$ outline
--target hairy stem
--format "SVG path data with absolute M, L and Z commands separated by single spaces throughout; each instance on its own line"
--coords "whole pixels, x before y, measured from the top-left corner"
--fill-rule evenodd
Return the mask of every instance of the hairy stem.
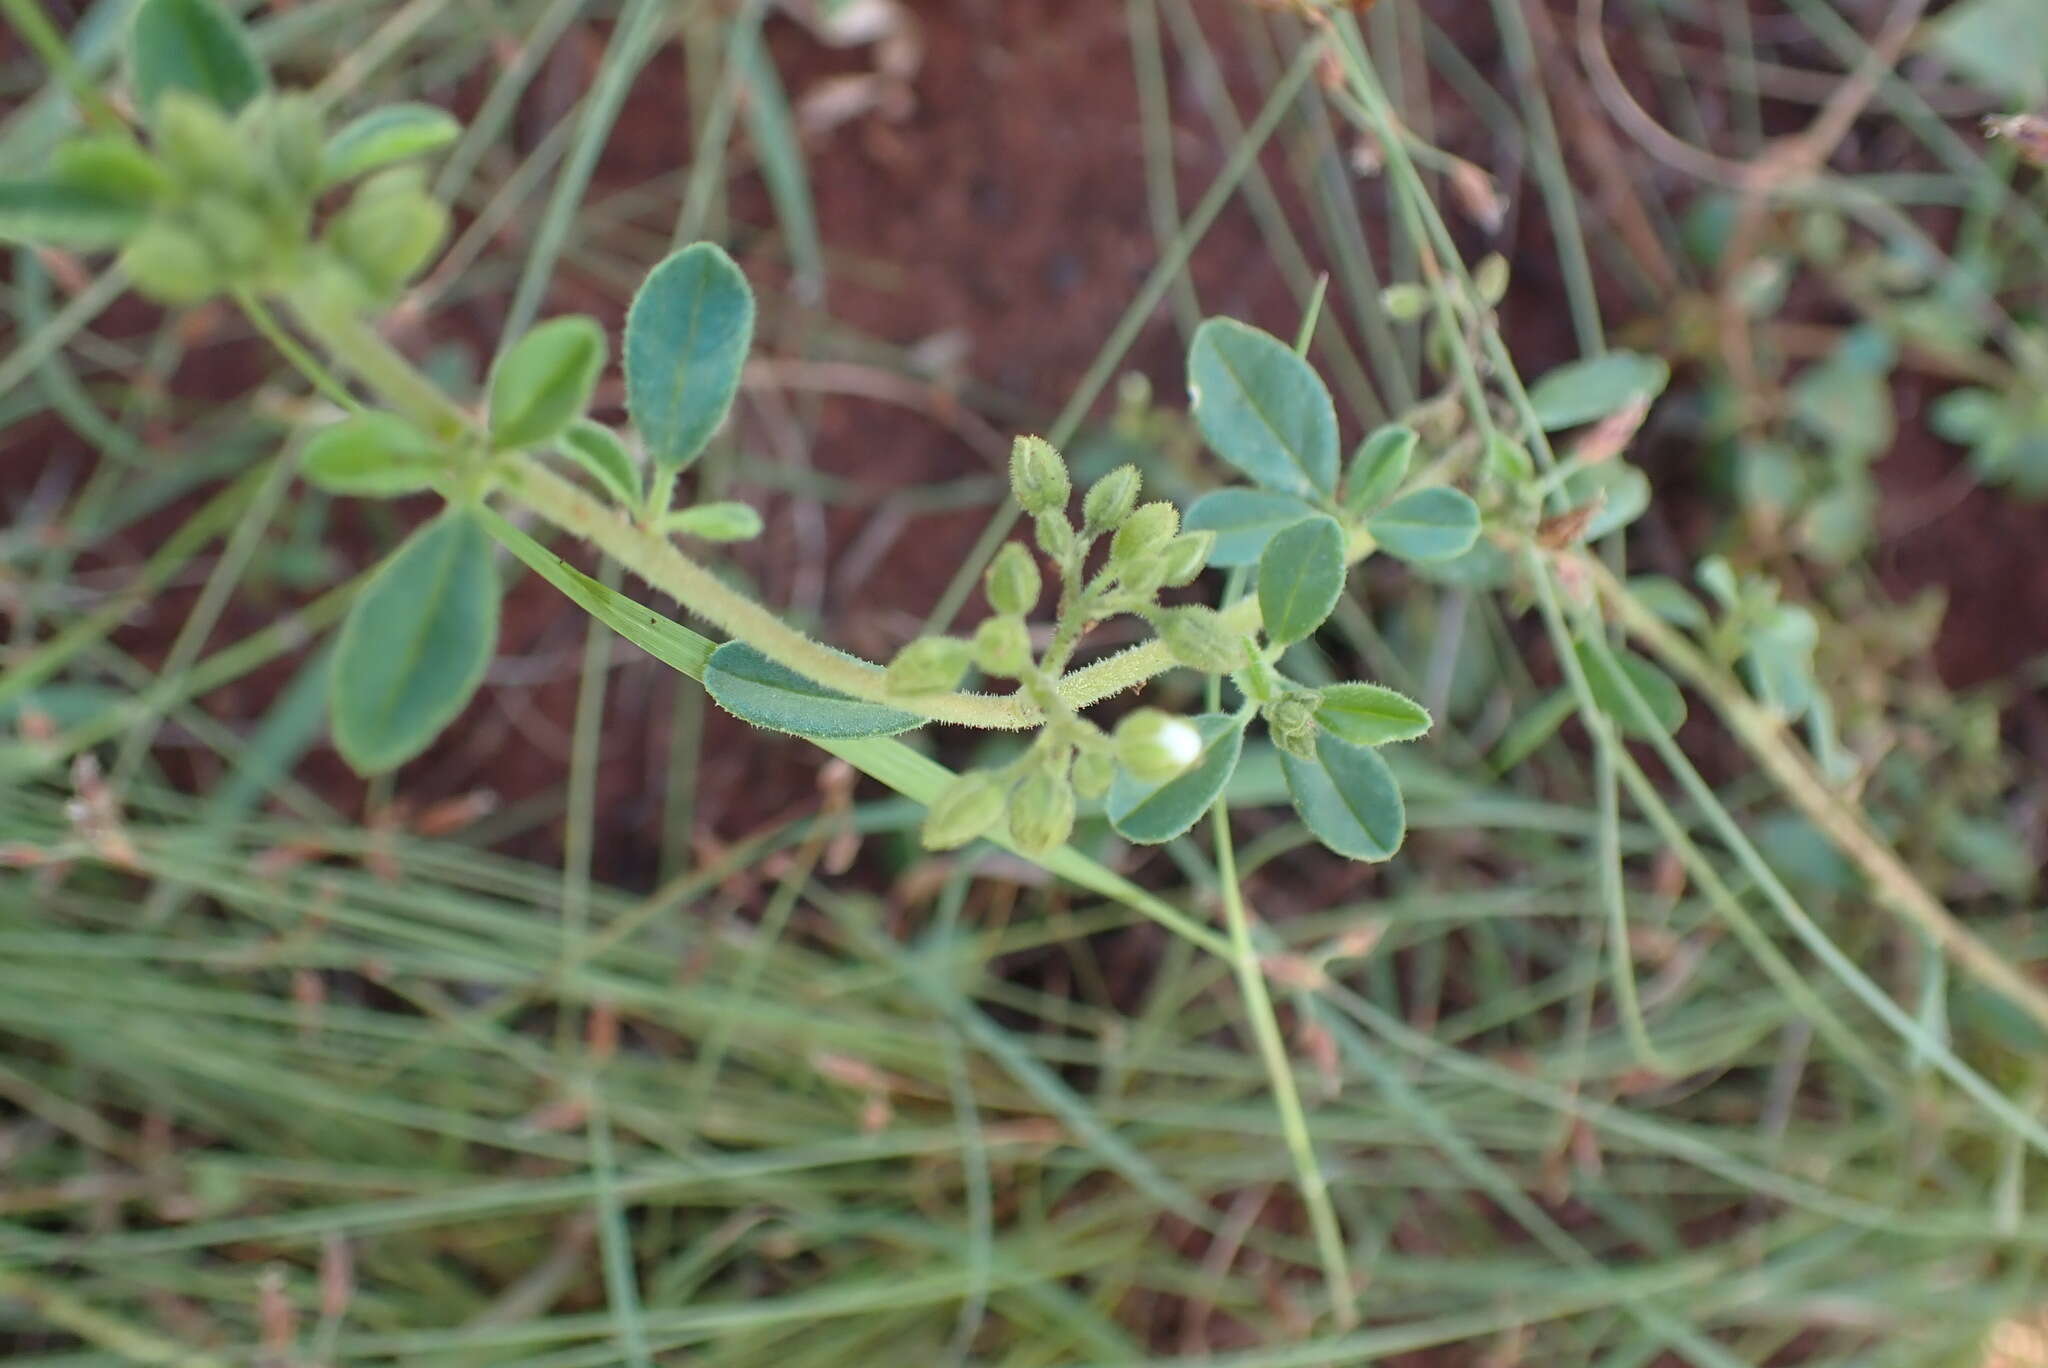
M 1024 730 L 1043 723 L 1046 713 L 1024 694 L 1001 696 L 961 692 L 906 698 L 886 689 L 883 669 L 814 640 L 714 574 L 664 535 L 640 525 L 631 513 L 605 504 L 528 456 L 502 457 L 497 469 L 502 488 L 545 521 L 598 547 L 644 582 L 676 599 L 689 612 L 809 679 L 859 699 L 884 704 L 937 721 L 992 730 Z M 475 417 L 442 393 L 367 322 L 305 293 L 294 293 L 287 301 L 299 325 L 332 357 L 409 420 L 447 439 L 475 426 Z M 1068 708 L 1078 710 L 1140 686 L 1176 665 L 1163 643 L 1155 639 L 1059 677 L 1056 694 Z M 1262 623 L 1256 598 L 1245 598 L 1223 610 L 1226 623 L 1235 631 L 1254 633 Z M 1360 533 L 1348 548 L 1351 561 L 1362 559 L 1372 551 L 1371 539 Z

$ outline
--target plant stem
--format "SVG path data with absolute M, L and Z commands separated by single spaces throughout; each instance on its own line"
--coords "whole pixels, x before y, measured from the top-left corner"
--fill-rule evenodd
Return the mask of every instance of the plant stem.
M 1306 1118 L 1253 935 L 1251 920 L 1238 879 L 1227 802 L 1219 798 L 1211 813 L 1218 881 L 1230 940 L 1230 959 L 1274 1096 L 1275 1107 L 1296 1172 L 1296 1179 L 1314 1234 L 1332 1306 L 1340 1328 L 1350 1329 L 1358 1323 L 1347 1252 Z
M 668 537 L 639 525 L 630 512 L 605 505 L 529 456 L 502 457 L 498 469 L 502 487 L 544 520 L 597 546 L 646 583 L 676 599 L 685 609 L 803 676 L 855 698 L 895 707 L 937 721 L 992 730 L 1024 730 L 1044 722 L 1045 712 L 1026 696 L 956 693 L 905 698 L 886 689 L 883 669 L 812 639 L 687 555 Z M 450 440 L 476 424 L 472 415 L 446 397 L 368 323 L 303 291 L 286 299 L 301 327 L 331 355 L 412 422 Z M 1059 677 L 1057 695 L 1075 711 L 1137 687 L 1176 665 L 1164 643 L 1155 639 Z M 1245 597 L 1223 610 L 1225 624 L 1234 632 L 1253 633 L 1262 625 L 1257 599 Z M 1372 553 L 1373 541 L 1362 532 L 1354 536 L 1346 554 L 1353 563 Z

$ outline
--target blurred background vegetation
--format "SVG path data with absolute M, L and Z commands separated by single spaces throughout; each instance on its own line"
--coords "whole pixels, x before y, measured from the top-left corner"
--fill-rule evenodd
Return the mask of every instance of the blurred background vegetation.
M 0 393 L 0 1347 L 16 1365 L 983 1364 L 1958 1365 L 2048 1363 L 2041 1331 L 2048 1036 L 1887 902 L 1703 706 L 1677 736 L 1732 829 L 1657 748 L 1633 742 L 1646 785 L 1626 788 L 1562 703 L 1559 666 L 1516 584 L 1379 570 L 1291 665 L 1304 678 L 1377 677 L 1426 701 L 1441 725 L 1397 757 L 1414 831 L 1394 863 L 1351 865 L 1319 851 L 1286 811 L 1270 751 L 1233 781 L 1237 878 L 1275 948 L 1267 961 L 1355 1286 L 1325 1284 L 1230 964 L 1011 856 L 920 852 L 917 810 L 797 740 L 751 731 L 528 575 L 510 580 L 502 654 L 462 722 L 395 779 L 363 785 L 326 743 L 327 643 L 363 571 L 433 504 L 335 502 L 294 478 L 295 443 L 326 408 L 229 310 L 152 311 L 100 263 L 22 249 L 7 265 Z M 762 508 L 770 531 L 724 562 L 769 604 L 872 659 L 961 608 L 1013 431 L 1054 430 L 1084 476 L 1133 459 L 1156 488 L 1189 498 L 1221 480 L 1184 416 L 1181 354 L 1198 319 L 1225 313 L 1290 336 L 1325 274 L 1329 299 L 1312 345 L 1351 440 L 1443 387 L 1423 330 L 1390 317 L 1381 291 L 1432 278 L 1416 201 L 1388 170 L 1410 161 L 1461 254 L 1509 262 L 1498 327 L 1525 376 L 1624 345 L 1674 372 L 1606 498 L 1639 514 L 1608 552 L 1720 660 L 1790 629 L 1823 702 L 1800 725 L 1834 801 L 1861 814 L 1945 912 L 2024 974 L 2041 962 L 2048 662 L 2048 202 L 2018 140 L 1986 138 L 1978 121 L 2048 105 L 2048 20 L 2037 0 L 1382 0 L 1378 5 L 1191 0 L 274 0 L 243 8 L 278 75 L 345 114 L 398 98 L 447 107 L 468 129 L 434 176 L 459 213 L 453 244 L 403 302 L 391 335 L 457 393 L 473 394 L 501 336 L 567 308 L 618 322 L 638 278 L 679 240 L 725 243 L 761 292 L 761 347 L 703 488 Z M 1096 820 L 1076 843 L 1180 910 L 1213 920 L 1221 882 L 1206 828 L 1158 851 L 1127 848 Z M 1 70 L 0 169 L 34 165 L 76 113 L 12 30 Z M 87 72 L 114 75 L 130 0 L 55 0 L 45 8 Z M 1390 150 L 1320 45 L 1331 23 L 1362 42 L 1404 133 Z M 974 738 L 924 733 L 918 743 L 964 762 Z

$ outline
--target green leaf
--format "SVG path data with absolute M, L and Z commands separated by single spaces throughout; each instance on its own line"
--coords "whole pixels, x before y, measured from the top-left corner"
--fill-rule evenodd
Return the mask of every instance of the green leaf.
M 361 774 L 388 771 L 420 753 L 464 708 L 482 680 L 495 647 L 499 614 L 499 584 L 492 565 L 492 541 L 473 516 L 452 510 L 418 530 L 389 557 L 352 605 L 337 643 L 331 714 L 333 740 L 345 760 Z
M 729 412 L 752 339 L 755 309 L 753 294 L 741 270 L 719 246 L 699 242 L 672 255 L 649 274 L 632 303 L 626 325 L 625 370 L 628 409 L 652 460 L 659 468 L 680 469 L 696 459 Z
M 752 725 L 805 737 L 843 739 L 897 734 L 922 725 L 925 719 L 911 713 L 854 698 L 812 682 L 743 642 L 731 641 L 713 651 L 702 677 L 709 694 L 727 711 Z
M 409 102 L 384 106 L 369 112 L 347 124 L 328 139 L 321 156 L 319 184 L 329 187 L 391 163 L 425 155 L 453 142 L 461 133 L 461 124 L 446 111 L 430 105 Z
M 0 241 L 86 248 L 110 246 L 124 241 L 144 224 L 144 210 L 133 200 L 101 189 L 47 180 L 0 181 Z
M 235 112 L 267 88 L 268 77 L 242 25 L 214 0 L 144 0 L 135 15 L 130 35 L 130 64 L 139 106 L 148 118 L 164 91 L 180 88 L 201 96 L 228 113 Z
M 1379 429 L 1366 438 L 1353 457 L 1345 483 L 1343 506 L 1353 514 L 1366 514 L 1387 501 L 1407 478 L 1420 437 L 1412 428 L 1401 425 L 1389 425 Z
M 1415 739 L 1425 734 L 1434 723 L 1428 711 L 1418 703 L 1395 690 L 1373 683 L 1356 682 L 1327 686 L 1320 690 L 1315 718 L 1326 732 L 1352 745 L 1370 747 Z
M 1663 620 L 1690 631 L 1704 632 L 1710 624 L 1706 609 L 1686 587 L 1676 580 L 1665 576 L 1646 575 L 1631 578 L 1627 583 L 1629 593 L 1638 603 Z
M 1618 724 L 1625 734 L 1642 737 L 1673 734 L 1687 717 L 1687 706 L 1678 685 L 1656 665 L 1623 648 L 1581 641 L 1574 648 L 1595 703 Z M 1647 705 L 1655 726 L 1645 726 L 1627 697 L 1624 678 Z
M 1636 402 L 1654 400 L 1669 381 L 1669 365 L 1660 358 L 1629 352 L 1614 352 L 1562 366 L 1546 374 L 1530 389 L 1529 398 L 1539 423 L 1545 431 L 1556 431 L 1598 421 Z
M 630 453 L 621 439 L 610 429 L 588 419 L 577 419 L 558 439 L 557 446 L 595 479 L 623 508 L 636 509 L 640 499 L 639 476 Z
M 1266 637 L 1275 644 L 1288 645 L 1308 637 L 1328 619 L 1346 582 L 1345 537 L 1342 528 L 1330 517 L 1314 517 L 1281 531 L 1270 540 L 1260 558 L 1257 591 Z
M 1933 51 L 1974 83 L 2022 107 L 2032 107 L 2048 99 L 2048 24 L 2044 24 L 2038 0 L 1962 0 L 1931 21 L 1926 30 Z
M 430 488 L 435 477 L 452 469 L 446 452 L 435 439 L 393 414 L 364 411 L 323 429 L 306 445 L 300 469 L 308 481 L 330 493 L 362 497 L 392 497 Z
M 1381 548 L 1399 559 L 1414 561 L 1445 561 L 1462 555 L 1474 546 L 1480 532 L 1480 514 L 1476 504 L 1460 490 L 1437 485 L 1407 494 L 1367 520 L 1367 530 Z
M 1200 496 L 1189 509 L 1183 524 L 1187 531 L 1212 531 L 1217 535 L 1207 562 L 1212 566 L 1232 567 L 1256 563 L 1271 538 L 1281 530 L 1318 513 L 1312 505 L 1292 495 L 1249 489 L 1222 489 Z
M 1120 768 L 1104 803 L 1112 826 L 1127 839 L 1143 844 L 1160 844 L 1184 834 L 1209 809 L 1224 788 L 1238 763 L 1249 714 L 1205 714 L 1189 719 L 1202 736 L 1202 752 L 1186 770 L 1162 784 L 1147 784 Z
M 1194 416 L 1211 448 L 1258 484 L 1275 491 L 1310 498 L 1334 496 L 1339 462 L 1335 407 L 1326 386 L 1308 363 L 1277 338 L 1231 319 L 1206 320 L 1197 330 L 1189 355 L 1189 390 Z
M 1755 623 L 1749 635 L 1746 662 L 1758 699 L 1790 720 L 1798 718 L 1812 706 L 1817 690 L 1812 666 L 1819 636 L 1819 625 L 1812 612 L 1798 604 L 1779 604 Z
M 1293 805 L 1313 835 L 1332 851 L 1352 859 L 1377 863 L 1393 857 L 1405 837 L 1405 805 L 1391 770 L 1375 749 L 1353 745 L 1326 732 L 1318 737 L 1314 761 L 1281 752 L 1281 763 Z
M 1589 544 L 1629 525 L 1647 511 L 1651 500 L 1651 487 L 1647 477 L 1638 467 L 1616 458 L 1582 470 L 1565 481 L 1567 496 L 1574 505 L 1582 505 L 1600 499 L 1600 505 L 1579 535 L 1580 540 Z
M 506 351 L 493 368 L 489 389 L 490 428 L 493 445 L 500 449 L 525 448 L 551 442 L 584 413 L 605 363 L 607 347 L 604 332 L 594 319 L 578 315 L 552 319 L 535 327 Z

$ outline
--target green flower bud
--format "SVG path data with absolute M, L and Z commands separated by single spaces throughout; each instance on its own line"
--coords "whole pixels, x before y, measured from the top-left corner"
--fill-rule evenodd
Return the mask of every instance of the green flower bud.
M 1008 810 L 1010 835 L 1019 852 L 1031 858 L 1046 855 L 1061 846 L 1071 833 L 1074 822 L 1074 793 L 1065 777 L 1040 769 L 1028 774 L 1009 795 Z
M 1399 283 L 1387 287 L 1382 291 L 1381 304 L 1386 313 L 1397 322 L 1414 322 L 1432 310 L 1433 298 L 1427 287 L 1414 283 Z
M 1120 562 L 1137 560 L 1162 550 L 1179 531 L 1179 515 L 1175 505 L 1165 501 L 1154 501 L 1137 508 L 1123 519 L 1112 540 L 1111 559 Z
M 1021 617 L 1004 615 L 985 619 L 978 628 L 973 642 L 974 662 L 984 673 L 1003 678 L 1018 678 L 1028 672 L 1034 661 L 1028 626 Z
M 1076 532 L 1063 512 L 1055 511 L 1038 515 L 1035 524 L 1035 539 L 1041 550 L 1056 563 L 1064 565 L 1074 553 L 1077 545 Z
M 1227 626 L 1219 612 L 1206 606 L 1188 605 L 1167 610 L 1163 617 L 1160 632 L 1170 653 L 1179 664 L 1209 674 L 1228 673 L 1242 667 L 1246 658 L 1244 639 Z
M 1026 513 L 1037 516 L 1063 510 L 1071 494 L 1071 481 L 1064 458 L 1051 444 L 1037 436 L 1019 436 L 1014 441 L 1010 469 L 1011 486 L 1014 496 Z
M 1276 745 L 1298 758 L 1310 760 L 1315 758 L 1316 737 L 1320 729 L 1315 713 L 1319 700 L 1315 694 L 1295 692 L 1284 695 L 1266 706 L 1264 712 L 1269 731 Z
M 260 149 L 277 186 L 294 199 L 309 200 L 319 190 L 325 132 L 318 106 L 305 94 L 295 92 L 259 98 L 243 109 L 236 126 Z
M 921 832 L 922 844 L 929 850 L 949 850 L 959 848 L 992 830 L 1004 815 L 1006 799 L 1005 787 L 992 775 L 976 771 L 957 776 L 937 797 L 929 807 Z
M 1127 464 L 1118 467 L 1097 481 L 1087 492 L 1083 505 L 1086 530 L 1094 536 L 1120 527 L 1134 507 L 1141 487 L 1141 475 L 1135 466 Z
M 209 100 L 187 90 L 175 88 L 166 90 L 157 102 L 152 127 L 156 149 L 176 176 L 191 186 L 247 191 L 257 186 L 260 170 L 223 112 Z
M 186 229 L 161 219 L 146 223 L 120 254 L 119 264 L 141 295 L 171 307 L 194 304 L 217 292 L 221 286 L 220 273 L 204 241 Z
M 337 252 L 375 289 L 385 294 L 394 291 L 425 266 L 437 251 L 448 228 L 448 211 L 426 192 L 423 173 L 415 166 L 391 168 L 366 180 L 330 228 L 330 238 Z
M 1164 556 L 1160 554 L 1117 564 L 1118 583 L 1124 593 L 1135 596 L 1142 602 L 1149 601 L 1166 582 L 1166 564 Z
M 1162 784 L 1182 774 L 1199 758 L 1202 748 L 1201 733 L 1186 720 L 1156 709 L 1147 708 L 1131 713 L 1118 726 L 1114 736 L 1118 761 L 1133 777 L 1146 784 Z
M 190 224 L 228 276 L 244 276 L 261 268 L 269 258 L 270 238 L 268 225 L 260 215 L 238 200 L 217 192 L 200 194 L 189 207 Z
M 1165 586 L 1180 587 L 1192 582 L 1206 567 L 1216 539 L 1215 532 L 1206 530 L 1182 534 L 1169 541 L 1161 554 L 1162 582 Z
M 890 692 L 909 695 L 943 692 L 957 687 L 972 662 L 972 649 L 969 643 L 958 638 L 930 637 L 913 641 L 901 650 L 886 669 L 885 685 Z
M 728 501 L 702 504 L 664 514 L 657 524 L 663 532 L 676 532 L 705 541 L 726 543 L 750 540 L 762 534 L 763 522 L 758 511 L 746 503 Z
M 1479 262 L 1474 271 L 1474 285 L 1483 304 L 1489 308 L 1498 306 L 1505 297 L 1510 281 L 1510 267 L 1506 258 L 1498 252 L 1489 254 Z
M 1114 779 L 1116 764 L 1114 756 L 1107 751 L 1083 751 L 1075 760 L 1070 778 L 1077 796 L 1086 800 L 1099 798 L 1107 792 Z
M 1037 604 L 1043 589 L 1041 573 L 1030 551 L 1019 542 L 1009 542 L 1001 548 L 985 577 L 988 600 L 999 614 L 1027 615 Z

